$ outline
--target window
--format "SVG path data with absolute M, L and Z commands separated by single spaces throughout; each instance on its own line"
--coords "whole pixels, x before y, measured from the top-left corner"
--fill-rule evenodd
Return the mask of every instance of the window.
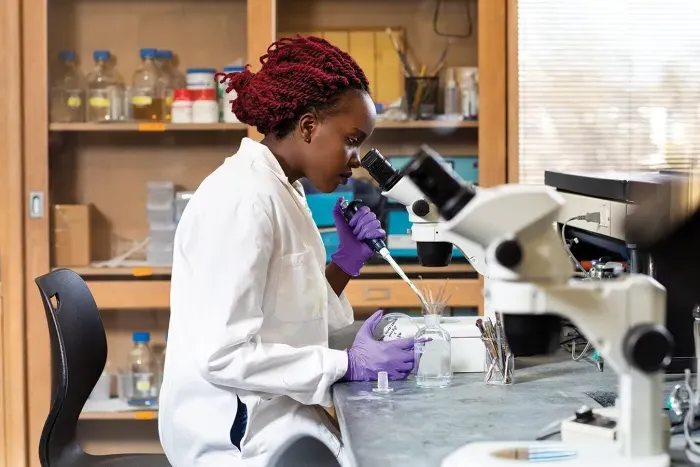
M 518 0 L 518 140 L 519 182 L 534 184 L 543 183 L 545 169 L 576 171 L 624 171 L 666 168 L 688 168 L 700 159 L 700 0 Z

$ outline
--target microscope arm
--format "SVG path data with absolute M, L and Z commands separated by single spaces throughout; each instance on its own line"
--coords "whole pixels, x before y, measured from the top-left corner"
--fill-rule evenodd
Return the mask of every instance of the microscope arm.
M 488 277 L 488 269 L 484 259 L 484 250 L 477 244 L 464 237 L 455 235 L 450 231 L 444 228 L 445 221 L 440 216 L 435 206 L 427 201 L 422 193 L 409 178 L 403 177 L 387 191 L 383 191 L 382 195 L 389 199 L 405 206 L 411 223 L 411 237 L 413 241 L 426 243 L 445 242 L 453 244 L 461 251 L 478 274 Z

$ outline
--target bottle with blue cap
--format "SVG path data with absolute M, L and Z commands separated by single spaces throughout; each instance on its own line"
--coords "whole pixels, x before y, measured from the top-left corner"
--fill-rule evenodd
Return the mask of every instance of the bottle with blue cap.
M 125 88 L 123 78 L 110 63 L 112 57 L 109 50 L 94 50 L 93 55 L 95 65 L 87 78 L 87 93 L 88 97 L 86 117 L 88 122 L 105 122 L 120 121 L 125 119 Z
M 162 100 L 162 90 L 160 84 L 160 74 L 156 62 L 157 49 L 153 48 L 144 48 L 140 50 L 141 64 L 134 73 L 132 83 L 132 112 L 134 120 L 148 122 L 161 121 L 163 107 Z
M 128 368 L 131 376 L 132 386 L 127 401 L 129 405 L 140 407 L 148 407 L 156 404 L 158 396 L 158 388 L 155 357 L 150 346 L 150 332 L 133 332 L 133 346 L 128 355 Z
M 84 96 L 85 88 L 85 80 L 77 65 L 75 52 L 71 50 L 68 50 L 59 52 L 59 67 L 52 84 L 50 95 L 51 95 L 50 118 L 52 122 L 61 123 L 69 123 L 82 122 L 85 117 L 85 100 Z
M 171 122 L 171 113 L 175 89 L 181 89 L 186 87 L 184 75 L 179 74 L 172 63 L 173 59 L 173 54 L 171 50 L 165 49 L 158 49 L 156 53 L 156 63 L 159 73 L 159 85 L 162 92 L 163 101 L 162 120 L 165 122 Z

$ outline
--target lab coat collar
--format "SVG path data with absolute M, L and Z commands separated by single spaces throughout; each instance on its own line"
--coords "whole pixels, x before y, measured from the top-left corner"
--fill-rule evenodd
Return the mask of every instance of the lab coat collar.
M 307 208 L 307 205 L 303 186 L 299 180 L 290 183 L 288 178 L 285 174 L 279 162 L 267 147 L 259 142 L 245 136 L 242 140 L 239 153 L 253 156 L 252 157 L 251 163 L 260 163 L 270 170 L 281 182 L 294 191 L 295 200 L 300 203 L 302 208 Z
M 258 164 L 262 165 L 271 171 L 280 181 L 285 187 L 302 213 L 304 214 L 308 223 L 306 227 L 314 240 L 311 245 L 317 256 L 325 265 L 325 247 L 320 233 L 313 218 L 312 213 L 308 205 L 303 187 L 300 181 L 290 183 L 281 166 L 271 151 L 264 145 L 252 139 L 245 137 L 242 141 L 237 157 L 244 157 L 248 159 L 250 164 Z

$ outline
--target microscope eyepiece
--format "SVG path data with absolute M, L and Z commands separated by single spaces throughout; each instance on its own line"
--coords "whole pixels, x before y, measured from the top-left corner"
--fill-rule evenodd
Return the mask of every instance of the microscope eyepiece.
M 379 185 L 383 191 L 390 191 L 402 177 L 400 173 L 385 159 L 377 149 L 371 148 L 361 160 L 361 165 L 372 177 Z
M 463 182 L 457 175 L 447 168 L 447 163 L 433 150 L 429 147 L 424 145 L 418 153 L 403 171 L 403 175 L 408 176 L 414 183 L 438 209 L 442 217 L 449 221 L 477 194 L 473 187 Z

